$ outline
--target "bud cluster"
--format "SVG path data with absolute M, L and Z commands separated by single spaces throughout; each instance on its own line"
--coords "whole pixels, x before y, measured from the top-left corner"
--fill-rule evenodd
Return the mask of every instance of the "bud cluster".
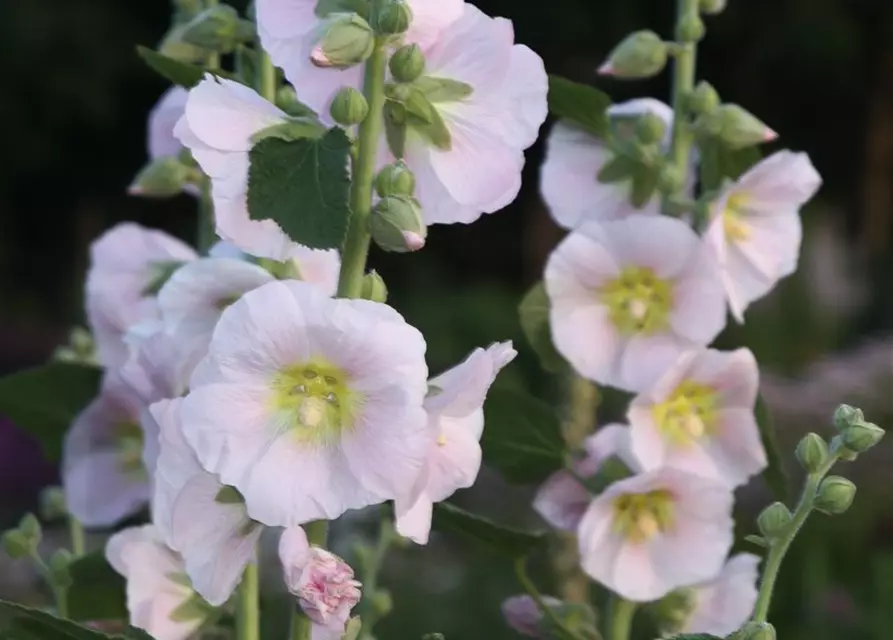
M 858 455 L 867 451 L 879 443 L 885 435 L 885 430 L 875 424 L 865 421 L 863 412 L 859 409 L 846 405 L 841 405 L 835 412 L 833 422 L 839 433 L 833 438 L 831 447 L 832 451 L 836 453 L 843 459 L 849 461 L 854 460 Z

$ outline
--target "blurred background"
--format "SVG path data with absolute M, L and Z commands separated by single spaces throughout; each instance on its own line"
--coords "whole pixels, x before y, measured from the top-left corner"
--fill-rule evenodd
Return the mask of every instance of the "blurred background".
M 708 35 L 700 50 L 699 77 L 711 81 L 726 101 L 741 103 L 782 135 L 776 145 L 808 152 L 826 184 L 804 213 L 805 239 L 800 271 L 750 310 L 745 327 L 730 327 L 720 339 L 722 347 L 749 346 L 762 364 L 763 394 L 774 415 L 794 483 L 798 481 L 792 453 L 798 437 L 808 430 L 827 432 L 834 407 L 842 401 L 864 407 L 869 418 L 889 429 L 893 423 L 893 5 L 887 0 L 730 0 L 726 13 L 708 20 Z M 0 4 L 0 53 L 4 62 L 0 133 L 4 159 L 0 182 L 0 363 L 4 374 L 43 362 L 82 319 L 82 287 L 90 241 L 120 220 L 132 220 L 193 239 L 196 203 L 188 195 L 160 202 L 127 197 L 124 189 L 145 161 L 145 118 L 166 85 L 135 56 L 135 44 L 154 45 L 168 28 L 168 0 L 6 0 Z M 392 303 L 428 337 L 431 370 L 449 367 L 477 345 L 513 338 L 522 352 L 502 380 L 557 403 L 564 397 L 563 380 L 543 374 L 521 334 L 516 307 L 525 290 L 539 278 L 546 256 L 562 235 L 539 200 L 537 184 L 545 134 L 529 152 L 522 194 L 511 207 L 469 226 L 434 227 L 426 251 L 410 256 L 372 255 L 372 264 L 390 285 Z M 784 640 L 886 640 L 893 637 L 893 438 L 855 464 L 838 471 L 856 480 L 860 490 L 853 510 L 841 518 L 814 517 L 796 543 L 771 616 Z M 430 548 L 395 551 L 381 581 L 393 591 L 397 609 L 380 627 L 379 638 L 401 640 L 437 630 L 454 640 L 517 638 L 502 622 L 498 603 L 519 590 L 508 565 L 457 539 L 436 536 Z M 594 70 L 613 46 L 632 29 L 648 28 L 670 35 L 674 2 L 662 0 L 474 0 L 481 10 L 513 19 L 518 40 L 542 54 L 549 72 L 597 85 L 618 101 L 644 95 L 667 99 L 667 82 L 625 83 L 596 78 Z M 0 422 L 0 526 L 9 526 L 34 505 L 40 488 L 57 480 L 57 471 L 12 424 Z M 485 470 L 477 487 L 457 497 L 464 506 L 511 523 L 539 526 L 529 507 L 531 490 L 509 488 Z M 17 598 L 33 586 L 26 567 L 0 559 L 0 597 Z M 739 494 L 742 535 L 753 531 L 753 515 L 772 498 L 758 480 Z M 543 555 L 536 568 L 544 591 L 550 591 L 555 557 Z M 343 548 L 365 529 L 361 518 L 340 527 Z M 602 422 L 622 416 L 622 404 L 608 400 L 598 416 Z

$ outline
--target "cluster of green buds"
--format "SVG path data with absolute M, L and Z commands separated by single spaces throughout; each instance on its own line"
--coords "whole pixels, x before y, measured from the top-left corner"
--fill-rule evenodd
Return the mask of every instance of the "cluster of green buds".
M 3 549 L 10 558 L 17 559 L 27 558 L 31 559 L 49 585 L 58 592 L 63 592 L 71 586 L 72 580 L 70 573 L 70 568 L 74 560 L 72 553 L 66 549 L 58 549 L 53 553 L 48 562 L 44 562 L 39 553 L 39 547 L 43 537 L 41 526 L 37 518 L 32 514 L 26 514 L 22 519 L 17 527 L 4 532 L 2 536 Z
M 427 236 L 427 228 L 422 218 L 421 205 L 414 196 L 415 186 L 415 177 L 402 160 L 383 168 L 376 177 L 375 188 L 380 199 L 373 209 L 371 221 L 372 236 L 377 245 L 385 251 L 401 253 L 416 251 L 424 247 Z
M 197 189 L 202 179 L 202 174 L 188 150 L 184 149 L 176 156 L 164 156 L 151 160 L 142 168 L 128 188 L 128 194 L 156 198 L 165 198 L 174 196 L 182 192 L 185 188 L 191 186 Z
M 54 360 L 73 364 L 92 365 L 98 365 L 95 344 L 93 338 L 89 331 L 85 328 L 81 327 L 73 327 L 69 334 L 69 339 L 68 343 L 57 348 L 52 356 Z
M 412 10 L 404 0 L 390 0 L 375 5 L 370 14 L 337 10 L 328 14 L 320 27 L 316 46 L 312 49 L 310 59 L 314 65 L 324 68 L 346 69 L 364 63 L 372 54 L 375 48 L 377 38 L 385 38 L 395 43 L 408 30 L 413 18 Z

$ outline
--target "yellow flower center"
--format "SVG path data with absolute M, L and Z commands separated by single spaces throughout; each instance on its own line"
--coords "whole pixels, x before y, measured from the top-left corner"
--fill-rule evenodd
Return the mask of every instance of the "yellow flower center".
M 137 479 L 148 476 L 143 464 L 142 457 L 144 442 L 143 432 L 139 424 L 132 422 L 121 422 L 115 426 L 115 447 L 117 454 L 117 461 L 119 469 L 124 473 Z
M 447 444 L 447 439 L 445 435 L 446 434 L 441 433 L 438 437 L 436 442 L 439 447 L 445 447 Z
M 608 307 L 611 319 L 616 328 L 625 336 L 638 333 L 651 334 L 665 330 L 668 326 L 673 303 L 673 283 L 656 276 L 650 268 L 633 266 L 624 269 L 619 276 L 605 285 L 600 291 L 601 298 Z
M 723 211 L 723 224 L 726 237 L 732 242 L 739 242 L 747 240 L 750 236 L 750 228 L 744 219 L 742 209 L 746 206 L 748 199 L 747 195 L 742 193 L 734 193 L 728 197 L 725 208 Z
M 661 489 L 642 494 L 625 494 L 615 499 L 613 504 L 614 510 L 614 530 L 628 540 L 636 544 L 647 542 L 655 536 L 666 532 L 672 529 L 674 525 L 675 498 L 670 491 Z
M 687 446 L 715 430 L 718 399 L 717 391 L 712 387 L 689 380 L 684 380 L 665 401 L 654 406 L 652 410 L 654 419 L 659 429 L 670 442 L 677 446 Z

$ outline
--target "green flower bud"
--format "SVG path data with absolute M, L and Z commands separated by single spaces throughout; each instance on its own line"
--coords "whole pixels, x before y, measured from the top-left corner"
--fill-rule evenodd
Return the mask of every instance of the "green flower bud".
M 863 412 L 859 409 L 846 404 L 841 404 L 836 410 L 834 414 L 833 421 L 834 426 L 841 432 L 845 432 L 851 425 L 865 421 Z
M 799 443 L 796 450 L 797 458 L 805 470 L 809 472 L 815 472 L 820 468 L 828 461 L 829 455 L 828 445 L 822 437 L 815 433 L 808 433 Z
M 177 158 L 172 156 L 158 158 L 149 162 L 138 174 L 127 190 L 130 195 L 158 198 L 172 197 L 180 193 L 193 177 L 194 170 L 186 165 Z
M 387 616 L 393 609 L 393 599 L 391 595 L 387 590 L 379 589 L 372 595 L 370 604 L 374 612 L 379 618 Z
M 709 83 L 705 81 L 701 81 L 695 88 L 689 96 L 688 105 L 689 109 L 694 113 L 700 115 L 713 113 L 718 107 L 720 103 L 720 98 L 714 87 Z
M 373 210 L 371 226 L 373 238 L 378 246 L 386 251 L 402 253 L 419 250 L 424 247 L 427 234 L 427 229 L 423 221 L 419 204 L 412 198 L 404 196 L 391 196 L 381 199 Z
M 44 520 L 51 521 L 65 517 L 67 514 L 67 509 L 64 491 L 61 487 L 49 487 L 43 490 L 40 495 L 40 512 L 41 516 Z M 73 329 L 72 334 L 72 351 L 77 351 L 79 346 L 75 342 Z M 89 346 L 92 351 L 92 339 Z
M 792 520 L 792 514 L 789 508 L 781 502 L 775 502 L 767 507 L 759 514 L 757 522 L 760 531 L 765 537 L 770 539 L 783 533 Z
M 632 79 L 652 77 L 662 71 L 666 65 L 669 49 L 667 44 L 655 32 L 646 30 L 632 33 L 625 39 L 612 51 L 607 60 L 598 70 L 600 74 Z
M 360 124 L 366 117 L 369 111 L 369 106 L 367 100 L 361 92 L 351 87 L 342 87 L 335 96 L 330 107 L 330 114 L 335 122 L 343 126 L 351 126 Z
M 748 622 L 741 630 L 730 636 L 729 640 L 776 640 L 776 632 L 773 626 L 767 622 Z
M 699 7 L 701 12 L 708 15 L 713 15 L 721 13 L 726 8 L 727 0 L 700 0 Z
M 10 558 L 15 559 L 19 559 L 27 557 L 35 551 L 36 545 L 31 542 L 27 536 L 17 529 L 13 529 L 4 533 L 2 537 L 2 544 L 5 551 Z
M 50 579 L 54 586 L 58 588 L 66 589 L 73 585 L 73 581 L 69 571 L 74 558 L 70 551 L 66 549 L 60 549 L 55 551 L 49 560 L 48 566 L 50 571 Z
M 844 441 L 844 434 L 836 434 L 831 441 L 831 452 L 837 455 L 840 460 L 848 462 L 854 461 L 858 458 L 858 454 L 847 447 Z
M 408 30 L 413 18 L 413 14 L 411 8 L 402 0 L 389 0 L 384 6 L 380 7 L 374 18 L 374 25 L 377 32 L 382 35 L 390 36 L 403 34 Z
M 694 43 L 699 41 L 704 37 L 706 29 L 703 20 L 697 15 L 688 15 L 679 23 L 676 34 L 679 41 L 683 43 Z
M 659 187 L 662 193 L 671 194 L 675 194 L 679 192 L 683 186 L 683 182 L 681 174 L 677 168 L 671 165 L 667 164 L 661 167 L 659 175 Z
M 369 24 L 361 17 L 355 14 L 336 14 L 331 18 L 326 20 L 321 28 L 323 33 L 316 46 L 312 49 L 310 57 L 312 63 L 316 66 L 324 68 L 336 68 L 345 69 L 364 62 L 373 52 L 375 44 L 375 35 Z
M 378 195 L 383 198 L 389 196 L 412 196 L 415 188 L 415 178 L 413 174 L 409 169 L 401 160 L 396 163 L 385 167 L 379 172 L 376 178 L 375 185 Z
M 840 515 L 847 511 L 854 499 L 856 492 L 856 486 L 848 479 L 837 476 L 829 476 L 824 479 L 819 487 L 815 501 L 815 508 L 828 515 Z
M 189 44 L 209 50 L 227 54 L 232 52 L 238 44 L 253 40 L 256 36 L 256 31 L 253 24 L 249 21 L 240 19 L 236 9 L 226 4 L 220 4 L 202 11 L 186 24 L 182 33 L 182 40 Z
M 37 518 L 33 514 L 29 513 L 24 516 L 20 521 L 18 529 L 28 540 L 32 542 L 35 547 L 39 544 L 42 538 L 42 531 L 41 526 Z
M 388 292 L 385 282 L 377 272 L 373 270 L 365 275 L 362 282 L 361 298 L 375 302 L 384 303 L 387 301 Z
M 391 56 L 389 63 L 389 68 L 393 76 L 398 82 L 405 83 L 411 83 L 420 77 L 425 71 L 426 62 L 423 54 L 420 48 L 417 44 L 409 44 L 401 47 Z
M 845 444 L 848 449 L 857 453 L 862 453 L 878 444 L 885 434 L 884 430 L 873 423 L 863 422 L 859 422 L 849 427 L 843 434 Z
M 290 85 L 285 85 L 278 89 L 275 101 L 276 105 L 292 117 L 305 118 L 311 118 L 316 116 L 316 113 L 309 107 L 298 99 L 295 89 Z
M 777 139 L 777 134 L 749 112 L 736 104 L 726 104 L 719 107 L 711 117 L 715 119 L 715 124 L 718 136 L 726 145 L 733 149 L 740 149 Z
M 635 127 L 635 134 L 638 140 L 644 144 L 652 144 L 660 142 L 664 140 L 667 130 L 667 124 L 662 118 L 652 113 L 648 112 L 638 118 Z
M 186 42 L 183 38 L 185 32 L 188 24 L 188 19 L 186 22 L 175 24 L 163 37 L 157 48 L 158 53 L 177 61 L 189 64 L 201 64 L 207 57 L 207 51 L 202 48 Z

